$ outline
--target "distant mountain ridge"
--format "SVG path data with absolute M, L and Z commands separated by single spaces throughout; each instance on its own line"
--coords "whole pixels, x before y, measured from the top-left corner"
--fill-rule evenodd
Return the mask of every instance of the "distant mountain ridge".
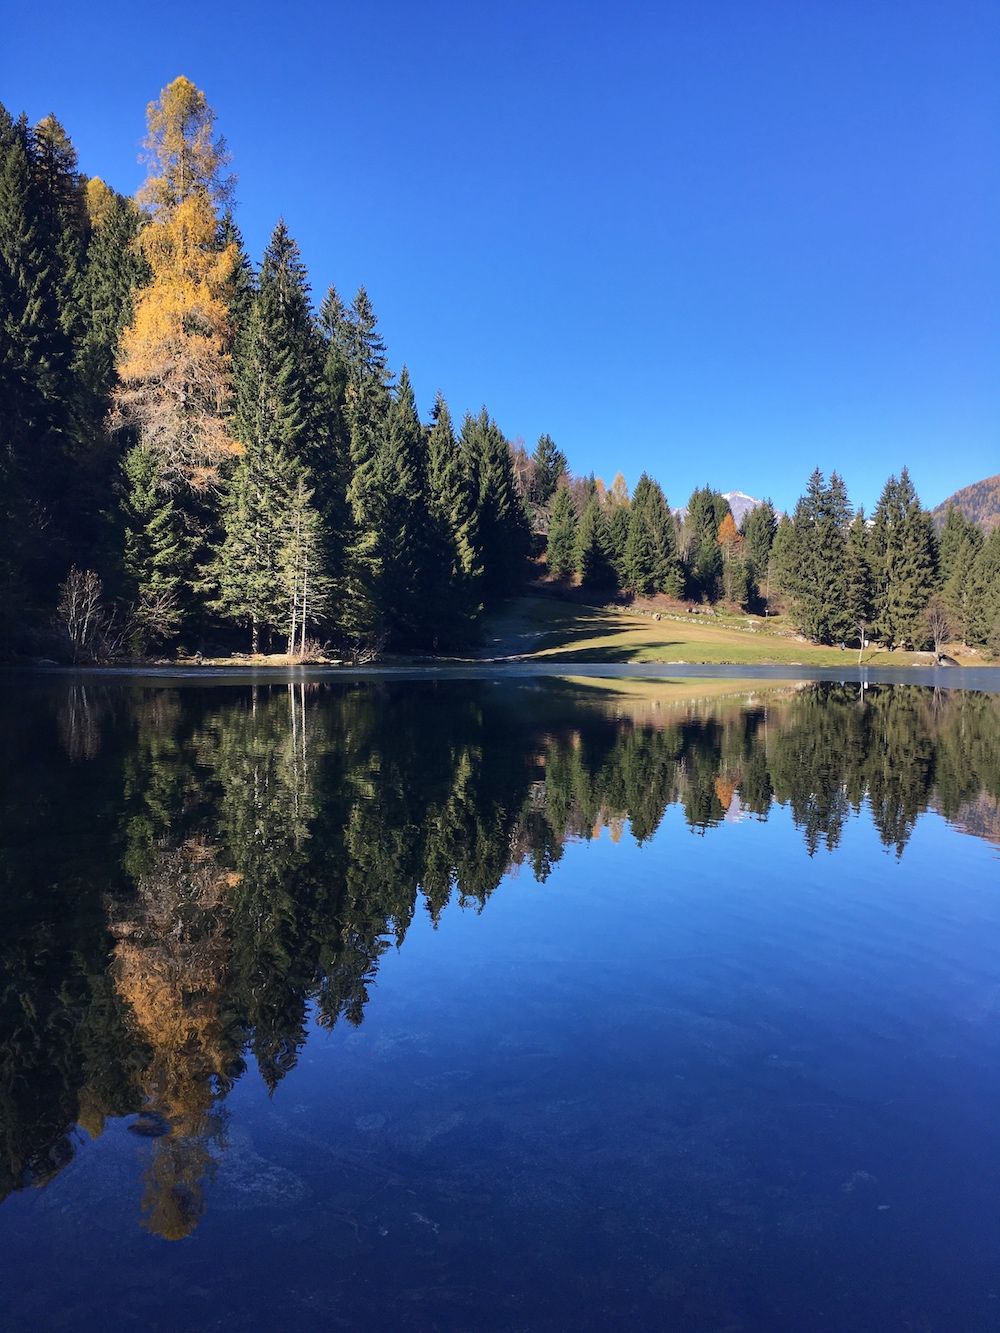
M 957 491 L 932 510 L 932 515 L 936 524 L 940 526 L 944 523 L 949 506 L 954 503 L 969 519 L 980 524 L 987 533 L 1000 523 L 1000 473 L 965 487 Z
M 759 505 L 763 501 L 739 490 L 735 490 L 721 494 L 729 503 L 735 524 L 739 527 L 748 513 Z M 677 519 L 681 521 L 686 517 L 687 511 L 686 506 L 672 510 Z M 779 519 L 782 512 L 777 511 Z

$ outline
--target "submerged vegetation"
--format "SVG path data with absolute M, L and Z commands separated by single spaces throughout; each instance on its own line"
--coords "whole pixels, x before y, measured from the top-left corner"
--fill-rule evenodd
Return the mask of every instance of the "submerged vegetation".
M 4 348 L 0 363 L 0 640 L 6 653 L 46 653 L 84 662 L 178 651 L 274 650 L 305 658 L 322 645 L 353 660 L 383 651 L 460 651 L 475 641 L 482 612 L 521 591 L 530 572 L 584 588 L 592 600 L 657 597 L 787 614 L 799 631 L 822 644 L 879 642 L 890 648 L 936 648 L 953 639 L 977 650 L 1000 651 L 1000 528 L 989 535 L 953 506 L 938 536 L 904 469 L 888 481 L 871 520 L 852 508 L 842 479 L 815 471 L 792 516 L 780 516 L 769 501 L 755 505 L 738 527 L 727 499 L 709 486 L 696 489 L 682 512 L 672 511 L 660 483 L 644 473 L 631 496 L 624 478 L 573 477 L 563 451 L 544 433 L 532 453 L 506 436 L 485 406 L 456 423 L 441 393 L 424 421 L 406 367 L 394 373 L 365 288 L 348 305 L 331 286 L 316 307 L 298 245 L 279 219 L 258 268 L 247 253 L 233 215 L 228 155 L 204 93 L 181 76 L 148 107 L 147 179 L 133 200 L 80 172 L 71 139 L 53 115 L 32 126 L 0 109 L 0 303 Z

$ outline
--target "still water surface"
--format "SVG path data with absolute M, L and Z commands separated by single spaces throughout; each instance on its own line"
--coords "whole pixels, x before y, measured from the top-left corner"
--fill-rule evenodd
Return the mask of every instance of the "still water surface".
M 0 903 L 0 1325 L 15 1329 L 346 1329 L 997 1330 L 1000 1309 L 1000 695 L 914 686 L 570 679 L 194 685 L 66 676 L 8 691 L 2 705 L 4 800 Z

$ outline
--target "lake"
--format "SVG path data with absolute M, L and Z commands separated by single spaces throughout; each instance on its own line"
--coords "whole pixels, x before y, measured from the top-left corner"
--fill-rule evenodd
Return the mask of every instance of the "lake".
M 1000 693 L 908 683 L 482 674 L 474 678 L 155 679 L 76 674 L 8 680 L 0 708 L 4 773 L 0 922 L 0 1323 L 8 1329 L 767 1330 L 998 1330 L 1000 1318 Z

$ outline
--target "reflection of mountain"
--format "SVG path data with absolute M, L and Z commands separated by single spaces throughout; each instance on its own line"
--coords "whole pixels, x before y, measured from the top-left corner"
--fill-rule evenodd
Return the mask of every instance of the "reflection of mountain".
M 950 823 L 963 832 L 1000 846 L 1000 800 L 983 791 L 973 799 L 963 804 L 950 818 Z
M 97 1136 L 108 1117 L 132 1116 L 131 1129 L 150 1138 L 142 1209 L 146 1226 L 165 1238 L 189 1234 L 203 1211 L 205 1183 L 224 1148 L 224 1098 L 251 1056 L 271 1091 L 297 1062 L 311 1010 L 320 1024 L 361 1023 L 383 951 L 403 938 L 420 905 L 436 920 L 449 900 L 481 909 L 511 867 L 523 865 L 544 882 L 571 840 L 651 838 L 672 804 L 699 835 L 740 820 L 767 818 L 775 804 L 788 808 L 810 852 L 836 848 L 848 817 L 865 802 L 883 842 L 901 855 L 921 813 L 935 808 L 961 829 L 996 840 L 1000 819 L 1000 698 L 911 687 L 759 687 L 725 698 L 711 681 L 688 686 L 566 680 L 543 682 L 263 686 L 182 691 L 70 684 L 54 709 L 8 700 L 9 769 L 19 774 L 0 846 L 0 1191 L 46 1182 L 72 1158 L 75 1125 Z

